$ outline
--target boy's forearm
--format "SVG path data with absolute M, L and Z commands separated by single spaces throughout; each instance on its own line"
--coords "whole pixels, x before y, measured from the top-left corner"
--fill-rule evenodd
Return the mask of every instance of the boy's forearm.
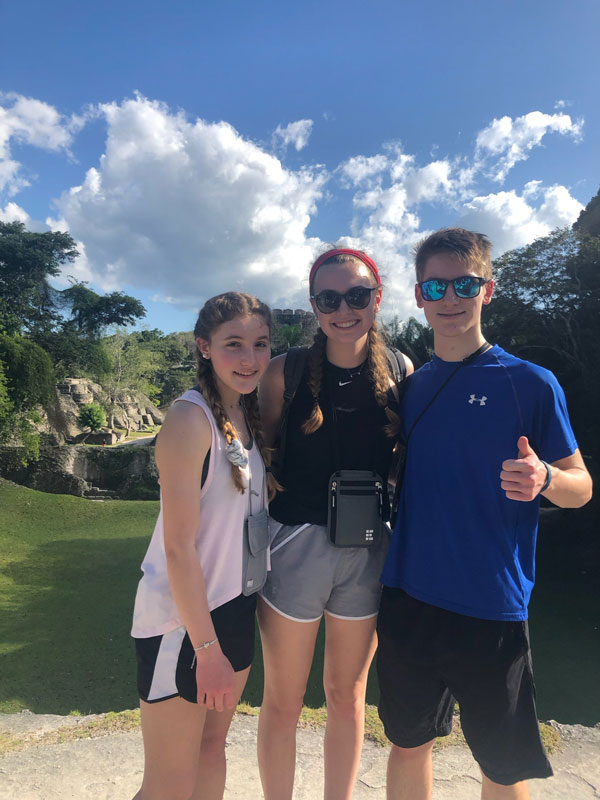
M 578 508 L 586 504 L 592 498 L 592 480 L 585 467 L 577 467 L 561 468 L 555 464 L 550 464 L 551 474 L 551 481 L 548 488 L 541 495 L 557 506 L 564 508 Z

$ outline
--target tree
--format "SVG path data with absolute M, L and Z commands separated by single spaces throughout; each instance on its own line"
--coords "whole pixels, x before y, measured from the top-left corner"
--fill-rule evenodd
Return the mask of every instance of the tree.
M 100 295 L 88 288 L 87 283 L 72 281 L 71 286 L 60 293 L 59 303 L 70 311 L 71 319 L 64 324 L 66 329 L 72 328 L 81 336 L 96 338 L 110 325 L 127 326 L 133 324 L 138 319 L 145 317 L 146 311 L 142 303 L 133 297 L 116 291 L 106 295 Z
M 30 340 L 23 337 L 0 334 L 0 359 L 3 363 L 7 383 L 8 393 L 12 407 L 17 411 L 28 411 L 39 405 L 46 407 L 54 396 L 55 390 L 55 379 L 53 366 L 50 357 L 40 346 Z
M 429 361 L 433 353 L 433 331 L 429 326 L 423 324 L 413 317 L 404 322 L 400 322 L 397 316 L 384 325 L 384 331 L 392 346 L 407 354 L 413 362 L 416 368 Z
M 54 395 L 54 375 L 51 361 L 46 353 L 34 343 L 21 337 L 0 334 L 0 444 L 11 444 L 15 449 L 16 461 L 24 465 L 39 458 L 39 434 L 35 426 L 40 420 L 37 405 L 47 406 Z
M 106 392 L 109 418 L 109 427 L 114 427 L 114 416 L 120 410 L 123 415 L 128 435 L 131 429 L 131 425 L 127 412 L 128 398 L 137 391 L 152 397 L 159 395 L 159 390 L 151 381 L 156 371 L 157 363 L 156 355 L 151 351 L 142 348 L 134 335 L 127 336 L 123 331 L 118 331 L 113 335 L 106 338 L 103 343 L 111 365 L 110 373 L 106 377 L 103 383 L 103 387 Z
M 151 369 L 148 373 L 147 378 L 153 400 L 160 405 L 165 405 L 194 385 L 196 362 L 195 356 L 196 346 L 192 334 L 170 334 L 166 335 L 158 329 L 134 331 L 128 337 L 137 343 L 140 353 L 145 354 L 146 363 L 151 363 Z M 190 339 L 193 346 L 192 355 L 190 355 Z
M 0 222 L 0 327 L 8 333 L 17 333 L 49 330 L 60 320 L 56 306 L 56 292 L 49 284 L 49 278 L 57 276 L 63 264 L 74 261 L 78 254 L 75 243 L 69 234 L 60 232 L 33 233 L 25 230 L 23 223 L 17 222 L 8 223 Z
M 295 324 L 279 324 L 274 320 L 272 325 L 271 338 L 271 347 L 273 355 L 278 355 L 285 352 L 291 347 L 312 344 L 316 326 L 306 326 Z
M 40 343 L 53 361 L 56 380 L 60 381 L 69 376 L 86 377 L 100 383 L 111 368 L 110 362 L 101 339 L 82 338 L 73 330 L 62 329 L 50 332 L 45 335 Z
M 484 311 L 484 330 L 488 339 L 496 341 L 513 353 L 550 369 L 556 374 L 566 392 L 572 421 L 584 452 L 600 458 L 600 422 L 597 412 L 600 402 L 600 376 L 597 368 L 600 358 L 600 237 L 567 228 L 557 230 L 525 247 L 507 252 L 494 262 L 496 289 L 493 301 Z
M 12 404 L 11 404 L 7 386 L 7 380 L 3 361 L 0 359 L 0 431 L 1 431 L 12 409 Z M 1 440 L 1 433 L 0 435 L 0 442 Z
M 91 432 L 95 432 L 105 426 L 107 421 L 105 411 L 99 404 L 95 403 L 82 405 L 78 418 L 79 424 L 83 427 L 89 427 Z

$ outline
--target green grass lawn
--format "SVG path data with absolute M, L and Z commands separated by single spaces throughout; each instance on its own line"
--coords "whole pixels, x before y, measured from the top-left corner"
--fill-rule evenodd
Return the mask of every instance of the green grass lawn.
M 158 511 L 158 502 L 126 502 L 98 503 L 70 496 L 46 494 L 3 484 L 0 488 L 0 663 L 0 711 L 11 712 L 26 708 L 38 713 L 100 712 L 134 707 L 136 703 L 134 658 L 128 634 L 132 607 L 142 557 Z
M 140 573 L 139 568 L 158 513 L 158 501 L 118 501 L 98 503 L 70 496 L 46 494 L 0 482 L 0 712 L 14 712 L 27 708 L 37 713 L 96 713 L 134 708 L 137 704 L 134 651 L 129 634 L 134 596 Z M 577 535 L 572 525 L 561 517 L 548 522 L 540 535 L 537 584 L 532 605 L 531 626 L 540 718 L 592 725 L 600 721 L 600 698 L 597 671 L 600 655 L 597 609 L 593 603 L 593 585 L 598 577 L 598 561 L 572 547 Z M 324 702 L 322 687 L 323 642 L 321 630 L 305 702 L 308 707 L 319 708 Z M 260 704 L 262 693 L 262 662 L 259 649 L 243 699 L 252 705 Z M 367 698 L 369 703 L 377 703 L 377 685 L 372 671 Z
M 134 597 L 140 574 L 139 568 L 158 514 L 158 502 L 122 501 L 99 503 L 64 495 L 47 494 L 0 482 L 0 704 L 0 713 L 11 713 L 27 708 L 37 713 L 95 713 L 132 708 L 138 703 L 133 645 L 129 635 Z M 252 705 L 261 704 L 263 676 L 260 643 L 257 635 L 258 654 L 243 698 Z M 321 636 L 306 703 L 318 707 L 324 700 L 319 677 L 323 664 Z

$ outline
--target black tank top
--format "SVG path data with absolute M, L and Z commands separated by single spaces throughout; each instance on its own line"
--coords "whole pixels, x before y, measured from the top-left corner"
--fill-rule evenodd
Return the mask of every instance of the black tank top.
M 307 365 L 289 411 L 286 445 L 280 480 L 286 491 L 278 493 L 269 506 L 269 513 L 276 520 L 285 524 L 327 524 L 329 477 L 338 469 L 370 469 L 376 471 L 386 484 L 394 441 L 384 433 L 383 428 L 388 422 L 384 409 L 377 405 L 371 382 L 364 376 L 364 369 L 352 378 L 350 371 L 325 362 L 319 400 L 324 419 L 322 426 L 314 433 L 307 435 L 301 432 L 301 426 L 312 412 L 313 399 L 307 384 Z M 390 408 L 397 412 L 398 408 L 391 389 L 388 398 Z M 384 492 L 384 518 L 388 518 L 389 510 L 387 496 Z

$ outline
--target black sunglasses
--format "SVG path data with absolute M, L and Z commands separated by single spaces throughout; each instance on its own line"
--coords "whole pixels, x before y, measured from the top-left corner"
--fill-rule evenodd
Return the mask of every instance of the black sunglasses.
M 314 301 L 318 309 L 321 313 L 327 314 L 332 313 L 338 310 L 343 299 L 350 309 L 364 309 L 369 305 L 371 298 L 371 293 L 379 288 L 377 287 L 370 288 L 359 286 L 353 287 L 343 294 L 333 290 L 324 290 L 315 295 L 311 295 L 310 299 Z
M 481 287 L 490 281 L 482 277 L 466 275 L 450 280 L 439 278 L 434 278 L 418 283 L 423 299 L 430 302 L 441 300 L 445 295 L 448 285 L 452 284 L 456 296 L 460 298 L 467 299 L 473 298 L 479 295 Z

